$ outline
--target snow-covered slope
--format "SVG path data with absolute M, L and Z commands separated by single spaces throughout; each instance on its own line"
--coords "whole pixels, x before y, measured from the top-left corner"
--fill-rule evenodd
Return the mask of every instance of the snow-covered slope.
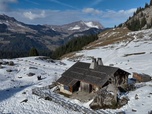
M 124 40 L 116 42 L 113 44 L 106 45 L 101 47 L 97 47 L 93 49 L 88 50 L 83 50 L 76 53 L 70 60 L 75 59 L 75 61 L 80 60 L 80 61 L 91 62 L 91 58 L 89 57 L 94 57 L 96 58 L 101 57 L 105 65 L 109 65 L 111 64 L 115 66 L 115 67 L 119 67 L 131 73 L 130 78 L 132 78 L 132 74 L 133 72 L 144 73 L 150 75 L 152 78 L 152 70 L 151 72 L 152 66 L 152 29 L 148 29 L 150 30 L 146 30 L 135 32 L 130 32 L 127 34 L 130 39 L 131 40 Z M 141 87 L 134 91 L 129 92 L 127 95 L 128 96 L 130 100 L 127 105 L 126 105 L 119 109 L 115 110 L 110 110 L 111 113 L 123 111 L 127 114 L 137 113 L 140 114 L 145 114 L 152 110 L 152 81 L 149 82 L 136 84 L 138 85 L 136 86 L 141 86 Z M 139 98 L 138 100 L 134 99 L 136 94 L 140 97 Z M 136 112 L 132 111 L 136 110 Z
M 20 58 L 12 60 L 15 64 L 15 66 L 3 65 L 1 66 L 4 68 L 0 68 L 0 114 L 4 113 L 15 114 L 59 114 L 78 113 L 71 110 L 67 110 L 55 103 L 40 98 L 34 95 L 32 95 L 32 91 L 31 90 L 36 87 L 44 86 L 49 85 L 59 77 L 61 73 L 65 70 L 67 66 L 61 65 L 61 63 L 59 62 L 51 63 L 53 62 L 48 62 L 40 60 L 36 60 L 33 56 L 33 58 Z M 38 81 L 36 76 L 42 76 L 42 80 Z M 29 73 L 33 73 L 36 75 L 32 76 L 28 76 Z M 22 102 L 22 101 L 26 99 L 28 99 L 27 103 Z M 8 70 L 13 70 L 9 73 Z M 10 60 L 2 60 L 5 61 L 5 62 Z
M 42 87 L 50 84 L 54 81 L 58 79 L 65 70 L 75 63 L 74 61 L 79 60 L 85 62 L 91 62 L 90 56 L 98 57 L 102 57 L 103 63 L 106 65 L 112 64 L 117 67 L 119 67 L 131 73 L 133 72 L 144 73 L 148 74 L 152 77 L 152 71 L 151 73 L 152 65 L 152 39 L 151 37 L 152 29 L 136 32 L 131 32 L 127 34 L 133 37 L 133 40 L 119 42 L 100 47 L 96 47 L 95 49 L 88 50 L 84 50 L 76 53 L 76 54 L 72 59 L 66 58 L 60 61 L 55 61 L 44 59 L 36 59 L 35 57 L 25 58 L 19 58 L 11 60 L 2 60 L 5 61 L 13 61 L 15 64 L 15 66 L 9 66 L 8 64 L 4 65 L 1 65 L 0 70 L 0 113 L 23 114 L 31 114 L 35 113 L 48 114 L 77 114 L 75 113 L 81 114 L 78 112 L 64 108 L 60 105 L 51 101 L 45 100 L 34 95 L 33 95 L 31 90 L 36 87 Z M 114 110 L 110 109 L 103 110 L 104 112 L 113 113 L 123 111 L 127 114 L 135 114 L 133 113 L 142 114 L 146 114 L 152 110 L 152 81 L 149 82 L 136 84 L 139 88 L 126 94 L 130 100 L 128 104 L 119 109 Z M 88 107 L 88 103 L 81 103 L 76 100 L 67 99 L 68 100 L 81 106 Z M 37 76 L 41 76 L 43 80 L 37 80 Z M 28 76 L 29 73 L 33 73 L 36 74 L 32 76 Z M 136 93 L 139 99 L 135 99 Z M 21 102 L 26 99 L 29 100 L 26 102 Z M 132 76 L 130 74 L 130 79 Z

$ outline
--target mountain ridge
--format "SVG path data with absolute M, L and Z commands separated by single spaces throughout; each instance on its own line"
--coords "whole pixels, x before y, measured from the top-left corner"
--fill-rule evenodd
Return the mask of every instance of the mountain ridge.
M 28 53 L 30 49 L 30 48 L 34 47 L 41 51 L 39 52 L 45 51 L 47 51 L 46 52 L 55 50 L 56 48 L 64 44 L 73 38 L 85 35 L 97 34 L 105 28 L 98 22 L 87 21 L 79 21 L 63 25 L 32 25 L 26 24 L 22 22 L 17 21 L 14 17 L 10 17 L 4 14 L 2 15 L 0 15 L 0 45 L 0 51 L 11 52 L 24 52 Z M 22 44 L 26 44 L 22 50 L 18 48 L 21 45 L 20 42 L 22 38 Z M 73 31 L 72 29 L 73 27 Z

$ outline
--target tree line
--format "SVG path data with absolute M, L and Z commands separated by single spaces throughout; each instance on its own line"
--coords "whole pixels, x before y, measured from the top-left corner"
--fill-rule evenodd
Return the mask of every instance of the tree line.
M 150 21 L 151 22 L 147 22 L 146 16 L 143 12 L 143 9 L 144 11 L 147 7 L 148 8 L 152 6 L 152 0 L 151 0 L 149 4 L 147 3 L 145 3 L 145 7 L 144 8 L 140 7 L 139 6 L 135 12 L 134 12 L 132 17 L 129 17 L 125 23 L 125 24 L 129 30 L 136 31 L 140 30 L 144 27 L 146 29 L 152 28 L 152 17 Z M 138 14 L 140 16 L 137 18 L 132 18 Z M 122 27 L 123 25 L 124 24 L 120 24 L 119 26 L 118 24 L 118 27 Z
M 75 51 L 81 50 L 84 46 L 98 39 L 98 36 L 96 35 L 90 35 L 88 36 L 83 36 L 75 38 L 71 40 L 64 45 L 61 46 L 54 51 L 52 52 L 50 52 L 50 57 L 54 59 L 58 59 L 65 54 Z M 35 48 L 31 48 L 29 52 L 29 56 L 39 56 L 39 53 L 37 49 Z
M 62 46 L 58 48 L 52 53 L 51 58 L 56 59 L 58 59 L 65 54 L 76 51 L 80 50 L 86 45 L 98 39 L 98 36 L 96 35 L 91 35 L 89 36 L 83 36 L 76 38 L 73 39 L 69 41 L 69 42 Z

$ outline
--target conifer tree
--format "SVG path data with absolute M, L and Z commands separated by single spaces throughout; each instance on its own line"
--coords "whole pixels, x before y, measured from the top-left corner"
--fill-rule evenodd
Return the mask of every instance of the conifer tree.
M 141 28 L 145 26 L 147 22 L 145 17 L 143 17 L 141 21 Z
M 152 0 L 150 2 L 150 6 L 152 6 Z
M 31 48 L 30 53 L 29 51 L 29 56 L 38 56 L 39 55 L 37 49 L 35 48 Z
M 147 2 L 145 5 L 145 8 L 148 8 L 149 6 Z

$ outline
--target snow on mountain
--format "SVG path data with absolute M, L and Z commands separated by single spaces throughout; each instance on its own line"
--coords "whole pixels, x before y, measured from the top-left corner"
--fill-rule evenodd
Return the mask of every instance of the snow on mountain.
M 98 28 L 96 29 L 100 28 L 98 26 L 93 24 L 93 22 L 84 22 L 88 27 L 93 28 Z
M 81 27 L 77 25 L 73 26 L 75 27 L 71 27 L 67 30 L 79 30 Z
M 26 53 L 33 47 L 35 47 L 40 53 L 40 55 L 43 55 L 45 53 L 49 53 L 49 51 L 53 51 L 54 50 L 58 47 L 66 43 L 70 40 L 76 37 L 83 36 L 87 36 L 98 33 L 104 29 L 100 23 L 98 23 L 99 29 L 93 29 L 84 24 L 80 23 L 83 21 L 79 21 L 63 25 L 32 25 L 26 24 L 22 22 L 17 21 L 15 18 L 7 16 L 8 15 L 0 15 L 0 49 L 2 52 L 3 53 L 20 53 L 24 52 L 24 54 L 23 55 L 17 54 L 10 54 L 9 58 L 10 57 L 18 57 L 25 56 L 29 55 Z M 23 41 L 26 46 L 22 46 L 22 48 L 18 48 L 21 41 L 22 39 Z M 9 56 L 5 54 L 4 54 L 2 54 L 2 56 L 0 58 L 5 58 Z
M 62 29 L 62 27 L 66 30 L 67 29 L 71 31 L 75 31 L 75 30 L 79 31 L 83 31 L 93 28 L 100 29 L 104 29 L 104 28 L 99 22 L 91 21 L 77 21 L 75 22 L 74 22 L 64 25 L 61 26 Z
M 130 78 L 132 77 L 132 72 L 144 73 L 152 76 L 152 71 L 151 73 L 152 65 L 152 42 L 151 37 L 152 29 L 148 29 L 150 30 L 145 30 L 137 32 L 131 32 L 127 34 L 133 36 L 134 39 L 130 41 L 125 41 L 117 43 L 104 46 L 97 47 L 93 49 L 89 50 L 83 50 L 76 53 L 75 58 L 66 58 L 60 61 L 52 60 L 47 58 L 43 59 L 38 57 L 20 58 L 8 60 L 0 60 L 0 63 L 4 63 L 0 67 L 0 113 L 23 114 L 35 113 L 50 114 L 81 114 L 81 112 L 78 112 L 64 108 L 60 105 L 51 101 L 45 100 L 44 99 L 32 94 L 32 89 L 36 87 L 43 87 L 50 84 L 58 79 L 64 71 L 74 64 L 77 60 L 85 62 L 91 62 L 90 56 L 101 57 L 105 65 L 113 64 L 115 67 L 119 67 L 131 73 Z M 132 114 L 136 113 L 141 114 L 146 114 L 151 111 L 152 103 L 151 104 L 152 98 L 152 81 L 148 82 L 138 83 L 135 85 L 138 87 L 135 91 L 131 91 L 125 94 L 130 98 L 128 104 L 116 110 L 112 109 L 100 110 L 106 113 L 126 112 L 124 113 L 128 114 Z M 89 103 L 82 103 L 77 100 L 73 99 L 69 99 L 62 96 L 65 102 L 71 102 L 81 106 L 89 107 Z M 6 63 L 11 61 L 12 61 L 16 64 L 13 66 L 11 66 Z M 37 80 L 37 76 L 41 76 L 43 80 Z M 28 76 L 29 73 L 33 73 L 36 74 L 32 76 Z M 21 102 L 27 98 L 28 102 Z M 135 99 L 136 94 L 138 95 L 139 99 Z M 133 112 L 134 109 L 137 112 Z M 139 52 L 144 52 L 142 54 Z

